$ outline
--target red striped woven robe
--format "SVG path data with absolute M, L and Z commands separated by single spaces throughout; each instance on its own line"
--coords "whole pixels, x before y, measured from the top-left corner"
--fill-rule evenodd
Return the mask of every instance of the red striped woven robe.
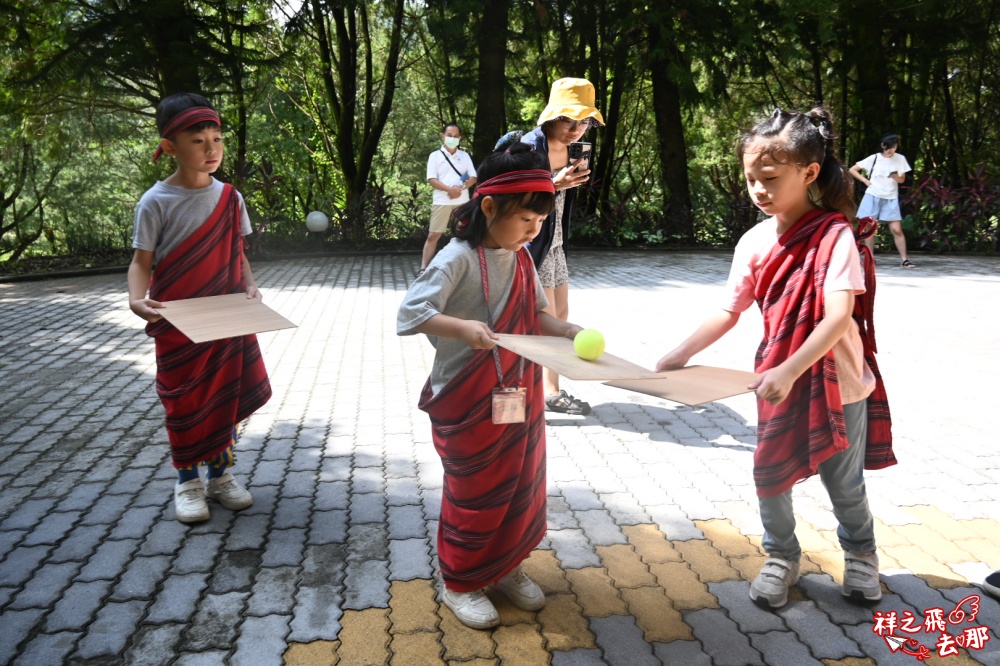
M 234 426 L 265 404 L 272 393 L 256 337 L 252 335 L 195 344 L 165 319 L 146 325 L 146 333 L 155 339 L 157 367 L 156 388 L 166 412 L 166 423 L 174 467 L 182 468 L 211 459 L 231 445 Z M 209 219 L 156 266 L 150 286 L 150 299 L 164 301 L 245 292 L 243 271 L 243 243 L 238 193 L 232 186 L 226 185 L 219 202 Z
M 823 288 L 835 240 L 842 229 L 850 224 L 842 215 L 815 208 L 781 236 L 765 263 L 756 283 L 755 298 L 762 312 L 765 332 L 755 359 L 755 371 L 759 373 L 779 365 L 797 350 L 825 316 Z M 832 349 L 795 382 L 787 398 L 777 406 L 758 399 L 757 447 L 754 457 L 754 477 L 759 497 L 772 497 L 782 494 L 796 483 L 816 473 L 820 464 L 848 446 L 842 401 Z M 891 423 L 884 385 L 874 357 L 874 331 L 871 325 L 874 290 L 874 270 L 870 253 L 863 251 L 867 294 L 856 299 L 853 317 L 860 327 L 864 356 L 876 379 L 876 386 L 867 403 L 868 423 L 865 469 L 880 469 L 897 463 L 892 451 Z
M 525 359 L 523 385 L 527 389 L 525 423 L 496 425 L 492 421 L 492 390 L 499 384 L 492 350 L 478 350 L 469 363 L 434 396 L 429 380 L 424 387 L 418 407 L 430 414 L 433 440 L 444 467 L 443 499 L 437 541 L 441 575 L 449 589 L 461 592 L 477 590 L 497 581 L 521 563 L 543 538 L 546 528 L 546 463 L 544 403 L 540 366 Z M 539 334 L 539 327 L 530 254 L 523 250 L 516 253 L 518 264 L 508 301 L 496 323 L 495 332 L 519 334 Z M 505 386 L 514 386 L 517 382 L 519 356 L 505 349 L 499 349 Z

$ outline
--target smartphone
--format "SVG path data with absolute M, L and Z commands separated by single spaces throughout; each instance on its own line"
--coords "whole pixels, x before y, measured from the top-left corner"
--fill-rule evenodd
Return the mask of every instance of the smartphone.
M 568 147 L 568 156 L 571 163 L 583 158 L 583 161 L 576 167 L 576 171 L 586 170 L 589 169 L 592 148 L 592 144 L 588 142 L 573 142 Z

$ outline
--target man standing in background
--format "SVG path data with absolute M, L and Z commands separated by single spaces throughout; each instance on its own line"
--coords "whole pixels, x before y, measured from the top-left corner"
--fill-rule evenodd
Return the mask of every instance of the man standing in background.
M 461 131 L 459 125 L 453 122 L 445 125 L 442 131 L 442 147 L 429 155 L 427 166 L 427 178 L 430 185 L 434 188 L 429 230 L 423 249 L 420 270 L 416 273 L 419 278 L 435 255 L 440 237 L 447 230 L 450 217 L 456 206 L 463 204 L 469 200 L 469 189 L 476 184 L 476 174 L 472 160 L 468 153 L 458 148 L 461 138 Z

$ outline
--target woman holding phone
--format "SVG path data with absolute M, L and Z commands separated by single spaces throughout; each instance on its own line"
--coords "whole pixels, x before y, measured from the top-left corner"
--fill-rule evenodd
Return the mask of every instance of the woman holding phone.
M 888 225 L 901 260 L 901 267 L 911 269 L 917 267 L 908 258 L 905 236 L 901 224 L 902 216 L 899 204 L 898 185 L 905 182 L 906 174 L 912 169 L 904 156 L 898 152 L 899 136 L 895 134 L 886 134 L 880 141 L 881 152 L 873 154 L 858 162 L 849 169 L 850 175 L 868 187 L 857 212 L 857 218 L 874 217 L 880 222 Z M 874 252 L 875 236 L 865 241 L 869 248 Z M 867 176 L 861 174 L 862 169 Z
M 556 207 L 545 221 L 539 234 L 528 246 L 549 303 L 546 311 L 560 320 L 568 321 L 568 291 L 569 277 L 566 259 L 566 249 L 576 188 L 586 182 L 590 173 L 590 143 L 581 142 L 587 130 L 604 124 L 603 117 L 595 106 L 595 88 L 588 80 L 577 78 L 562 78 L 553 83 L 547 105 L 540 115 L 536 129 L 522 137 L 521 141 L 530 145 L 548 158 L 556 191 Z M 547 411 L 584 415 L 590 413 L 590 405 L 560 389 L 558 374 L 544 367 L 543 383 Z

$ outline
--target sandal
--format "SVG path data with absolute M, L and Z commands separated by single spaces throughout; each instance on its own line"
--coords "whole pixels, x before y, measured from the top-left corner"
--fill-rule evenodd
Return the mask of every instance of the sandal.
M 909 269 L 916 268 L 916 265 L 911 262 L 907 259 L 908 260 L 903 260 L 900 265 L 901 267 Z
M 586 415 L 590 413 L 591 409 L 589 403 L 580 400 L 570 395 L 563 389 L 559 393 L 545 398 L 546 410 L 574 415 Z

